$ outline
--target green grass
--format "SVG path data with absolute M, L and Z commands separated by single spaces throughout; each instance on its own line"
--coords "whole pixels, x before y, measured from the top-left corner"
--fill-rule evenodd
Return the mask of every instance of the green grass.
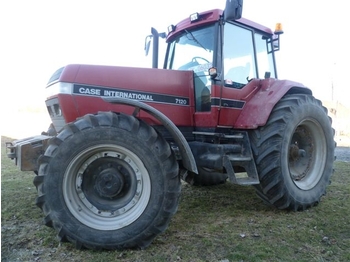
M 7 158 L 4 142 L 10 138 L 2 137 L 1 164 L 1 181 L 2 261 L 150 261 L 350 261 L 350 163 L 336 162 L 334 174 L 326 195 L 318 206 L 302 212 L 293 212 L 283 211 L 267 206 L 256 196 L 252 187 L 245 187 L 229 184 L 212 187 L 192 187 L 187 184 L 183 184 L 181 201 L 178 212 L 173 218 L 168 229 L 156 238 L 149 248 L 141 250 L 107 251 L 76 250 L 71 244 L 57 242 L 55 230 L 42 225 L 43 213 L 35 205 L 36 190 L 32 182 L 35 174 L 31 172 L 20 172 L 11 160 Z

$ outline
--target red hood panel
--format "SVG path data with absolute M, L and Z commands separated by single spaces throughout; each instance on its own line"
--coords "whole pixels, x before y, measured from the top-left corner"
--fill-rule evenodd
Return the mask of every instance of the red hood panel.
M 192 91 L 193 94 L 193 71 L 179 71 L 159 69 L 141 68 L 110 66 L 88 65 L 67 65 L 60 77 L 59 81 L 102 87 L 113 87 L 123 89 L 129 89 L 135 91 L 148 92 L 171 95 L 189 97 Z

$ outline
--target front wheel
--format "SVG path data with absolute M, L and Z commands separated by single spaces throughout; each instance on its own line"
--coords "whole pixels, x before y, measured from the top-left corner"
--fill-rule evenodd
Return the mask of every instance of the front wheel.
M 265 126 L 261 127 L 250 133 L 251 141 L 260 181 L 260 185 L 255 187 L 258 195 L 266 202 L 271 204 L 281 209 L 303 210 L 317 204 L 325 193 L 326 189 L 330 182 L 330 178 L 333 172 L 334 152 L 335 145 L 334 138 L 334 131 L 331 126 L 331 119 L 327 116 L 327 111 L 320 102 L 310 95 L 305 95 L 295 94 L 293 95 L 287 95 L 278 102 L 272 112 Z
M 148 246 L 156 235 L 164 231 L 167 227 L 171 218 L 176 212 L 180 195 L 180 181 L 178 175 L 178 164 L 168 143 L 158 135 L 153 128 L 133 117 L 121 114 L 107 113 L 100 113 L 96 115 L 88 115 L 65 127 L 55 138 L 51 139 L 50 144 L 41 160 L 39 174 L 34 181 L 38 191 L 37 205 L 42 208 L 46 216 L 45 221 L 47 225 L 51 225 L 56 229 L 61 240 L 67 240 L 74 243 L 78 248 L 105 249 L 119 249 L 136 247 L 143 248 Z

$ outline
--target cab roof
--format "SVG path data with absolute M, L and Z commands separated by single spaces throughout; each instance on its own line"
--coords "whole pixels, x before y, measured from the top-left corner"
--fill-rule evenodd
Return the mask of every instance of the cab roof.
M 200 26 L 214 23 L 219 20 L 220 20 L 223 15 L 224 11 L 220 9 L 215 9 L 211 10 L 199 13 L 200 19 L 192 23 L 189 17 L 181 21 L 175 26 L 175 30 L 168 35 L 167 37 L 167 41 L 169 41 L 185 29 L 189 30 Z M 234 21 L 245 26 L 247 26 L 261 32 L 271 35 L 273 35 L 273 33 L 271 29 L 267 27 L 257 23 L 245 18 L 241 18 L 237 20 Z

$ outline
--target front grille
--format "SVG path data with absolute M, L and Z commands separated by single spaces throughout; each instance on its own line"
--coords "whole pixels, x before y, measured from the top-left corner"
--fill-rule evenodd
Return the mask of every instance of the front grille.
M 47 109 L 51 119 L 56 131 L 58 132 L 63 128 L 66 123 L 64 118 L 57 98 L 52 98 L 54 99 L 47 100 L 46 103 Z

